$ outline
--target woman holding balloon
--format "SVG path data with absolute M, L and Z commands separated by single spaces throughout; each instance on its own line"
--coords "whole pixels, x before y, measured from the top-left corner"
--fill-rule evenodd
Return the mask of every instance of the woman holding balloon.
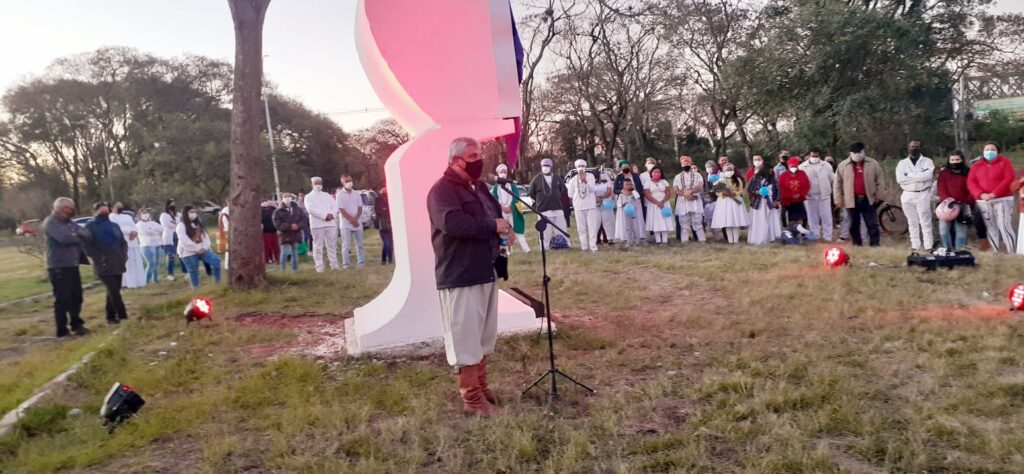
M 704 204 L 700 194 L 704 188 L 704 180 L 699 171 L 694 169 L 692 157 L 682 155 L 680 162 L 683 171 L 675 177 L 673 183 L 673 192 L 677 196 L 675 212 L 680 226 L 680 237 L 683 242 L 689 242 L 691 233 L 695 234 L 698 242 L 707 242 L 702 222 L 704 209 Z
M 747 236 L 749 245 L 759 245 L 774 242 L 781 236 L 781 226 L 778 220 L 778 215 L 772 211 L 778 207 L 779 197 L 779 189 L 772 169 L 763 165 L 763 158 L 756 154 L 753 158 L 754 166 L 754 172 L 747 187 L 750 203 L 750 223 Z
M 673 194 L 672 188 L 664 177 L 660 166 L 655 166 L 650 171 L 650 178 L 646 184 L 644 194 L 647 211 L 647 217 L 646 230 L 653 232 L 656 244 L 668 244 L 668 232 L 675 230 L 674 214 L 669 202 Z

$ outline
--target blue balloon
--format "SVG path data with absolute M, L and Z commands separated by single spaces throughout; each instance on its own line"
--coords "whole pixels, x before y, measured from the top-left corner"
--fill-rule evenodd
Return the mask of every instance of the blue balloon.
M 719 176 L 716 174 L 711 174 L 713 175 L 709 175 L 708 180 L 711 184 L 714 184 L 718 182 L 719 180 Z
M 661 208 L 661 212 L 662 216 L 667 218 L 672 216 L 672 211 L 671 207 L 667 204 L 665 206 Z
M 615 203 L 614 205 L 614 201 L 610 198 L 605 198 L 602 202 L 602 207 L 605 209 L 609 210 L 614 209 Z
M 635 207 L 631 204 L 626 204 L 624 207 L 624 211 L 627 217 L 631 217 L 629 218 L 635 217 L 636 213 Z
M 763 197 L 768 197 L 771 193 L 770 188 L 766 186 L 762 186 L 759 190 L 759 194 Z

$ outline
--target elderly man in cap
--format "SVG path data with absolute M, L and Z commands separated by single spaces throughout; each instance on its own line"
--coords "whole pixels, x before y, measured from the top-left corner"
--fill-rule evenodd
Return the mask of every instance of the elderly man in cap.
M 427 194 L 427 206 L 431 228 L 431 239 L 435 257 L 435 274 L 441 309 L 442 325 L 447 361 L 458 370 L 458 383 L 465 413 L 487 416 L 492 413 L 496 400 L 487 385 L 487 367 L 489 356 L 494 350 L 497 334 L 497 309 L 498 289 L 494 264 L 499 253 L 501 236 L 507 236 L 512 228 L 502 216 L 501 206 L 479 179 L 484 168 L 478 142 L 472 138 L 457 138 L 450 144 L 448 168 Z
M 535 176 L 530 185 L 529 194 L 534 201 L 534 206 L 548 219 L 563 229 L 567 228 L 562 199 L 562 195 L 567 192 L 565 183 L 561 178 L 553 175 L 552 170 L 553 163 L 551 159 L 546 158 L 541 161 L 541 168 L 542 174 Z M 543 233 L 542 244 L 545 249 L 549 249 L 551 237 L 555 231 L 549 225 Z M 571 240 L 568 234 L 563 235 L 571 247 Z
M 54 314 L 56 326 L 56 337 L 61 338 L 73 333 L 77 335 L 86 335 L 89 331 L 84 327 L 84 322 L 80 317 L 83 295 L 79 265 L 84 263 L 88 264 L 83 247 L 88 232 L 71 221 L 77 211 L 74 201 L 66 197 L 59 197 L 54 201 L 51 215 L 46 218 L 43 225 L 47 243 L 46 257 L 48 278 L 52 286 L 54 299 Z M 69 321 L 71 330 L 68 330 Z
M 683 242 L 688 242 L 692 232 L 699 242 L 707 242 L 703 226 L 703 218 L 704 206 L 701 194 L 704 188 L 704 180 L 700 172 L 694 168 L 692 158 L 688 156 L 681 156 L 680 161 L 682 172 L 675 177 L 673 183 L 674 191 L 677 196 L 675 213 L 680 230 L 680 237 Z
M 576 173 L 567 180 L 567 188 L 574 209 L 581 250 L 597 252 L 597 236 L 601 226 L 601 215 L 597 205 L 598 200 L 595 189 L 596 183 L 596 177 L 587 171 L 587 164 L 586 160 L 578 159 L 574 164 Z

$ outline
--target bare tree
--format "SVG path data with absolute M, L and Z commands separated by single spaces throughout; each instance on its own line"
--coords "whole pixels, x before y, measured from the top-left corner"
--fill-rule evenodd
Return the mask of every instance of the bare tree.
M 260 97 L 263 77 L 262 32 L 266 12 L 270 0 L 228 0 L 235 29 L 235 52 L 231 131 L 231 150 L 229 202 L 232 222 L 230 233 L 232 260 L 229 270 L 229 281 L 232 287 L 250 288 L 262 285 L 265 281 L 265 268 L 262 251 L 259 190 L 261 185 L 262 156 L 259 152 L 261 121 Z

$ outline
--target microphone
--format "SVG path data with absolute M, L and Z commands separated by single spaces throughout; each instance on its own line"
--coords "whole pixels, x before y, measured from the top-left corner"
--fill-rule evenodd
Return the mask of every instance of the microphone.
M 498 185 L 515 184 L 514 181 L 504 178 L 499 177 L 495 179 Z

